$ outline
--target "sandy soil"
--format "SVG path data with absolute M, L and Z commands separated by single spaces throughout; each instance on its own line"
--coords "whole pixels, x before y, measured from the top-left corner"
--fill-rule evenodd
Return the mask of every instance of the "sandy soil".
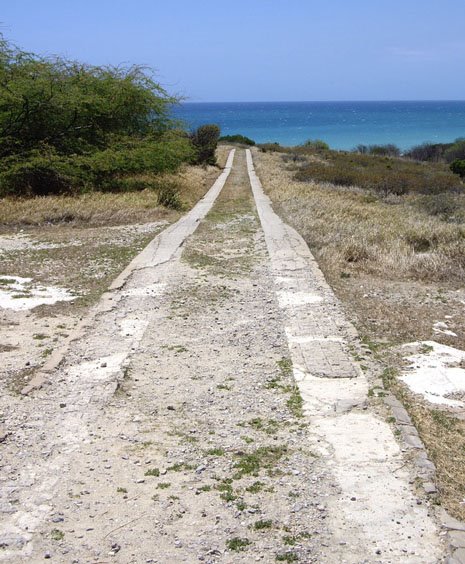
M 0 380 L 4 386 L 15 392 L 20 390 L 28 380 L 35 369 L 39 368 L 55 350 L 59 350 L 88 308 L 101 294 L 131 258 L 139 252 L 158 233 L 167 226 L 167 220 L 145 224 L 125 225 L 100 228 L 57 226 L 36 229 L 25 232 L 0 236 L 0 352 L 2 360 L 0 371 Z

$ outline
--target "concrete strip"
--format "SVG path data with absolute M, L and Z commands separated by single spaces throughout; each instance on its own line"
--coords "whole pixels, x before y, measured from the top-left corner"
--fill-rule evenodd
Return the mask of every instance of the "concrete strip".
M 327 562 L 396 562 L 435 563 L 442 560 L 444 549 L 437 527 L 424 504 L 418 505 L 409 482 L 410 476 L 398 444 L 389 425 L 365 407 L 369 383 L 352 361 L 346 345 L 356 334 L 354 328 L 347 322 L 337 301 L 303 239 L 275 214 L 254 170 L 251 151 L 247 150 L 248 171 L 259 215 L 264 231 L 278 295 L 286 292 L 287 299 L 281 301 L 296 379 L 304 401 L 304 409 L 314 431 L 315 444 L 311 445 L 328 462 L 341 493 L 329 499 L 329 517 L 334 539 L 327 555 Z M 289 296 L 293 291 L 297 297 L 294 301 Z
M 442 525 L 445 529 L 453 531 L 460 531 L 465 533 L 465 523 L 462 522 L 456 519 L 451 516 L 444 510 L 442 513 L 441 519 Z
M 453 557 L 449 562 L 451 563 L 449 564 L 465 564 L 465 548 L 460 548 L 454 552 Z
M 180 220 L 165 230 L 152 240 L 147 246 L 114 281 L 110 287 L 110 290 L 119 289 L 124 285 L 129 275 L 138 268 L 155 267 L 171 260 L 183 244 L 187 237 L 193 234 L 197 228 L 199 223 L 206 215 L 210 210 L 219 194 L 224 186 L 232 168 L 234 159 L 235 148 L 229 154 L 225 168 L 207 193 L 188 214 L 184 215 Z
M 185 239 L 195 231 L 201 219 L 208 213 L 225 184 L 233 165 L 235 148 L 229 154 L 225 168 L 205 196 L 196 204 L 192 210 L 153 239 L 131 262 L 117 277 L 100 300 L 79 323 L 74 331 L 69 335 L 61 348 L 53 352 L 41 368 L 30 381 L 21 391 L 22 395 L 27 395 L 33 391 L 42 387 L 47 380 L 49 374 L 56 370 L 63 361 L 72 342 L 84 335 L 87 328 L 91 326 L 97 316 L 112 309 L 119 300 L 126 296 L 119 291 L 126 283 L 129 278 L 136 270 L 149 267 L 153 268 L 169 261 L 178 253 Z

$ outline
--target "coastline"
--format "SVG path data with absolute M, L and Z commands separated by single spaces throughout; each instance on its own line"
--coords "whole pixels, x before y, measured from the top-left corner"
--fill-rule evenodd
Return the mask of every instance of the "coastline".
M 396 144 L 403 151 L 424 142 L 447 143 L 465 135 L 465 101 L 374 101 L 352 102 L 336 101 L 329 102 L 186 102 L 173 109 L 173 116 L 181 120 L 191 129 L 203 123 L 217 123 L 221 128 L 223 135 L 242 134 L 260 143 L 275 142 L 287 147 L 301 144 L 310 139 L 321 139 L 328 143 L 332 149 L 350 150 L 359 144 Z

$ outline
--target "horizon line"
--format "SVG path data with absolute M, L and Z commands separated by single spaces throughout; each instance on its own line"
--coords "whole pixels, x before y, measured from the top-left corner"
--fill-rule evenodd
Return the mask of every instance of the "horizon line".
M 465 99 L 402 99 L 358 100 L 270 100 L 246 100 L 232 101 L 228 100 L 220 101 L 196 101 L 187 99 L 180 101 L 180 104 L 184 104 L 188 103 L 195 104 L 230 104 L 253 103 L 262 104 L 271 103 L 288 103 L 286 104 L 295 103 L 380 103 L 384 102 L 388 103 L 409 102 L 460 102 L 465 103 Z

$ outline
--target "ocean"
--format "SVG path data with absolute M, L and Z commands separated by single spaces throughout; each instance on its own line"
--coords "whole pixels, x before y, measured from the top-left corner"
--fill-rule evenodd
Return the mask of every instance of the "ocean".
M 292 102 L 184 103 L 173 110 L 174 116 L 184 121 L 187 126 L 192 129 L 207 123 L 215 123 L 220 126 L 223 135 L 241 133 L 260 143 L 277 142 L 285 146 L 299 145 L 309 139 L 322 139 L 335 149 L 349 150 L 360 144 L 395 144 L 403 150 L 424 142 L 450 142 L 459 137 L 465 137 L 465 101 L 413 101 L 387 102 Z

